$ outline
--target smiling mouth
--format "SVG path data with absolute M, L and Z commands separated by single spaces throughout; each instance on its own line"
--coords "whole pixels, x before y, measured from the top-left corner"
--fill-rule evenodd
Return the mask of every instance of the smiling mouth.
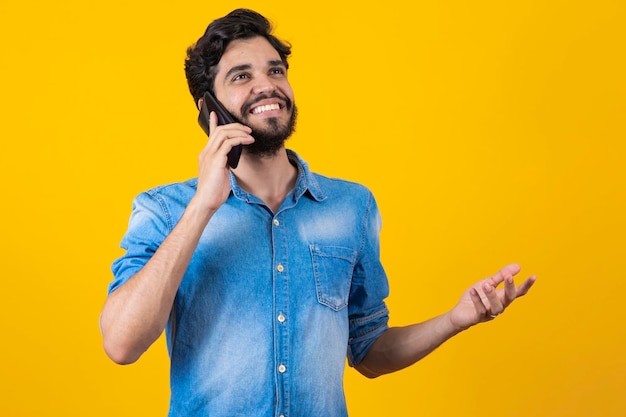
M 281 106 L 277 103 L 273 103 L 275 104 L 271 104 L 259 106 L 252 109 L 251 112 L 253 114 L 259 114 L 270 111 L 279 110 L 280 110 Z

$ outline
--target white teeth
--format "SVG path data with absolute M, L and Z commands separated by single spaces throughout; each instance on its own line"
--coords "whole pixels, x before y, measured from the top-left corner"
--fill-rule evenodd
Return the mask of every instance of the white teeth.
M 258 114 L 263 112 L 275 110 L 279 110 L 281 105 L 277 104 L 268 104 L 270 105 L 265 105 L 254 108 L 252 112 L 254 114 Z

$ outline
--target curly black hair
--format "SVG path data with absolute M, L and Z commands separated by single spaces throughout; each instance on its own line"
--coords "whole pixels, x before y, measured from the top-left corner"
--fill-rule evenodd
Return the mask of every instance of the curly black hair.
M 232 41 L 242 39 L 248 39 L 259 36 L 263 37 L 275 48 L 284 64 L 288 68 L 287 58 L 291 53 L 291 45 L 276 38 L 272 33 L 272 25 L 264 16 L 252 10 L 246 9 L 236 9 L 225 16 L 210 23 L 202 37 L 194 44 L 187 49 L 187 56 L 185 60 L 185 72 L 190 92 L 196 104 L 206 91 L 214 92 L 215 69 L 228 45 Z

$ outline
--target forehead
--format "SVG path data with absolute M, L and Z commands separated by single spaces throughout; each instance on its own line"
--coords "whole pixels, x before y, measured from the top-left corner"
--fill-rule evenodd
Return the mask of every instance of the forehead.
M 217 66 L 217 74 L 223 74 L 234 67 L 244 65 L 252 67 L 259 66 L 267 66 L 272 62 L 281 61 L 280 56 L 271 44 L 263 37 L 255 37 L 248 39 L 243 39 L 235 40 L 229 43 Z

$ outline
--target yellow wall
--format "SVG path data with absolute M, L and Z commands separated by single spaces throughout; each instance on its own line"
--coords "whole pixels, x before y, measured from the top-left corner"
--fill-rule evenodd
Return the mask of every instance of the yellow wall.
M 0 137 L 1 209 L 0 396 L 0 416 L 165 416 L 168 398 L 166 351 L 162 339 L 135 365 L 120 368 L 107 359 L 102 350 L 97 320 L 111 276 L 108 265 L 122 252 L 117 246 L 126 227 L 132 197 L 151 186 L 196 176 L 196 156 L 205 142 L 182 72 L 185 48 L 201 35 L 209 21 L 241 5 L 255 8 L 276 22 L 278 34 L 294 43 L 291 77 L 301 115 L 296 136 L 288 143 L 319 172 L 362 182 L 375 191 L 383 216 L 383 257 L 390 276 L 392 325 L 420 321 L 450 308 L 467 286 L 509 262 L 521 263 L 524 275 L 537 274 L 540 278 L 532 292 L 496 321 L 460 335 L 416 367 L 372 381 L 347 370 L 346 387 L 351 416 L 623 416 L 625 408 L 626 344 L 623 307 L 626 282 L 624 274 L 626 110 L 625 10 L 624 1 L 453 1 L 316 2 L 206 1 L 13 1 L 0 4 Z

